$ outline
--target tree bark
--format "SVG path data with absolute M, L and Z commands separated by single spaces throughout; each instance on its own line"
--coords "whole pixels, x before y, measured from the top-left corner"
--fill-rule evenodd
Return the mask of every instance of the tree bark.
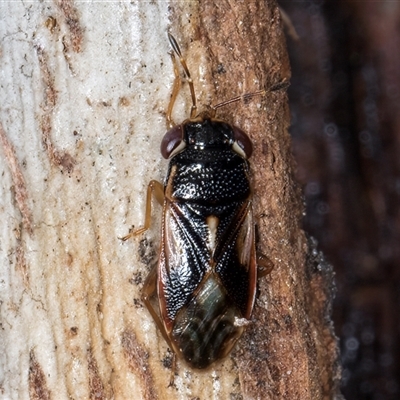
M 0 389 L 5 397 L 43 399 L 51 398 L 220 399 L 321 399 L 338 397 L 339 370 L 337 345 L 330 317 L 333 288 L 333 270 L 300 228 L 303 206 L 294 178 L 288 131 L 289 113 L 285 90 L 269 92 L 269 87 L 291 78 L 280 14 L 275 1 L 257 2 L 142 2 L 84 3 L 60 0 L 49 3 L 2 3 L 1 14 L 9 16 L 1 27 L 2 47 L 1 124 L 0 137 L 2 230 L 1 235 L 1 341 L 3 349 Z M 230 356 L 208 371 L 196 372 L 179 361 L 174 387 L 168 387 L 170 352 L 139 297 L 143 281 L 156 257 L 159 241 L 157 218 L 144 238 L 124 243 L 119 240 L 133 223 L 136 227 L 143 222 L 145 189 L 150 179 L 162 180 L 167 163 L 160 161 L 159 144 L 165 129 L 165 114 L 173 79 L 167 36 L 168 29 L 178 39 L 194 79 L 200 108 L 243 94 L 266 88 L 265 96 L 227 106 L 218 111 L 218 117 L 241 127 L 253 139 L 254 151 L 251 161 L 254 184 L 254 206 L 258 221 L 259 249 L 275 263 L 273 272 L 259 281 L 259 293 L 250 325 Z M 173 117 L 177 123 L 188 117 L 190 99 L 187 85 L 183 85 Z

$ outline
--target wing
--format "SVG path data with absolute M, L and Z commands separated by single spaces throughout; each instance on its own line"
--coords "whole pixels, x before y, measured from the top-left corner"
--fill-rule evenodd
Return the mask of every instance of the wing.
M 198 286 L 202 283 L 204 277 L 212 268 L 216 272 L 229 297 L 240 310 L 244 318 L 249 318 L 253 307 L 256 287 L 256 268 L 254 227 L 251 204 L 248 200 L 216 207 L 166 201 L 163 216 L 163 236 L 158 268 L 158 289 L 161 315 L 167 330 L 171 328 L 176 315 L 180 309 L 188 303 L 196 295 Z M 210 235 L 209 217 L 213 217 L 218 221 L 215 235 Z M 210 236 L 214 238 L 210 242 Z
M 237 208 L 237 212 L 224 231 L 219 235 L 219 239 L 214 256 L 216 264 L 215 269 L 227 291 L 228 295 L 241 311 L 244 318 L 249 319 L 254 303 L 256 288 L 257 272 L 255 246 L 255 231 L 252 212 L 251 202 L 247 201 Z
M 158 290 L 160 302 L 160 311 L 167 328 L 171 326 L 176 314 L 191 298 L 206 273 L 210 268 L 210 254 L 207 248 L 207 226 L 203 216 L 198 214 L 190 205 L 166 200 L 163 216 L 163 233 L 161 251 L 158 268 Z

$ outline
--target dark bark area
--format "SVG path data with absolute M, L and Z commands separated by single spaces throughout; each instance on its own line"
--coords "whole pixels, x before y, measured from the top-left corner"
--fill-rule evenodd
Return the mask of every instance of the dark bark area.
M 293 68 L 292 84 L 289 93 L 292 121 L 291 133 L 297 165 L 297 177 L 305 189 L 307 213 L 304 222 L 306 230 L 316 237 L 329 260 L 335 267 L 338 292 L 334 307 L 334 322 L 340 338 L 343 373 L 342 392 L 347 399 L 398 399 L 400 390 L 399 317 L 400 260 L 399 187 L 400 70 L 399 41 L 400 6 L 398 2 L 372 2 L 330 1 L 301 3 L 280 2 L 290 16 L 300 37 L 298 42 L 289 39 L 289 52 Z

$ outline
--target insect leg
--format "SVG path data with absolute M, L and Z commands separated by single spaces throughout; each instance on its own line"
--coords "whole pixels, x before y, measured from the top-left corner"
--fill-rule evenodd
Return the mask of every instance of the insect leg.
M 168 387 L 172 387 L 174 384 L 174 376 L 176 371 L 177 363 L 177 357 L 175 352 L 173 352 L 173 356 L 171 370 L 170 381 Z
M 147 189 L 146 204 L 145 219 L 143 227 L 131 232 L 127 235 L 121 238 L 121 240 L 125 241 L 134 236 L 139 235 L 146 231 L 150 227 L 151 219 L 152 196 L 154 196 L 159 203 L 162 204 L 164 200 L 164 189 L 163 185 L 159 182 L 152 179 L 149 184 Z
M 175 102 L 181 86 L 181 80 L 179 74 L 177 63 L 175 56 L 173 52 L 170 53 L 173 64 L 174 70 L 174 75 L 175 75 L 172 92 L 166 115 L 167 129 L 171 129 L 172 127 L 176 125 L 173 120 L 172 117 L 172 113 Z
M 265 276 L 269 274 L 273 270 L 274 266 L 273 262 L 266 256 L 258 253 L 257 256 L 257 276 L 260 278 Z
M 176 40 L 172 35 L 168 33 L 168 37 L 171 45 L 174 51 L 177 55 L 186 75 L 190 90 L 191 94 L 192 102 L 190 117 L 190 118 L 194 118 L 195 117 L 197 108 L 196 99 L 193 81 L 185 60 L 182 54 L 178 44 Z
M 176 355 L 173 349 L 173 347 L 167 333 L 158 313 L 156 311 L 152 304 L 152 298 L 156 295 L 157 291 L 157 263 L 152 269 L 148 275 L 144 283 L 142 291 L 142 299 L 145 305 L 163 336 L 166 342 L 172 351 L 173 352 L 173 356 L 171 373 L 169 386 L 172 386 L 174 383 L 174 376 L 176 369 Z
M 271 259 L 262 253 L 257 249 L 256 252 L 257 275 L 258 279 L 267 275 L 273 270 L 274 266 L 274 265 Z M 256 222 L 255 227 L 256 243 L 260 242 L 259 241 L 259 235 L 258 226 L 259 226 Z M 261 214 L 256 217 L 257 220 L 261 218 L 262 216 Z
M 169 341 L 164 327 L 158 314 L 152 304 L 151 299 L 156 295 L 157 275 L 157 265 L 154 265 L 147 277 L 144 283 L 142 291 L 142 299 L 145 305 L 149 311 L 166 340 Z

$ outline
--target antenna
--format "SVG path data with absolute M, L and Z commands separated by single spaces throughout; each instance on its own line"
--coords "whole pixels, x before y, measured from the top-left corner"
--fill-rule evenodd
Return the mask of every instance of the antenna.
M 277 91 L 282 89 L 286 89 L 288 88 L 290 83 L 287 81 L 283 80 L 283 81 L 273 85 L 268 89 L 264 89 L 256 91 L 257 92 L 247 93 L 243 94 L 217 104 L 218 105 L 212 106 L 211 107 L 211 108 L 215 113 L 217 109 L 235 102 L 242 101 L 240 100 L 246 101 L 254 97 L 259 96 L 263 96 L 270 92 Z
M 191 94 L 192 103 L 190 115 L 190 118 L 194 118 L 196 115 L 197 106 L 195 93 L 193 81 L 191 77 L 190 73 L 185 60 L 182 54 L 178 44 L 174 37 L 169 33 L 168 32 L 168 37 L 171 45 L 174 51 L 178 57 L 181 64 L 184 70 L 189 86 Z M 176 96 L 175 94 L 175 98 L 174 98 L 170 107 L 172 112 L 173 103 L 174 103 Z M 173 55 L 172 56 L 174 59 Z

